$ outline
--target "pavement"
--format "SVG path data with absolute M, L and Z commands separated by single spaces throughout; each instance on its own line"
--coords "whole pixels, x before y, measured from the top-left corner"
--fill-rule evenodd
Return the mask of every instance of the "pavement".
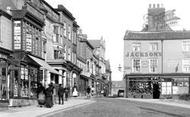
M 79 107 L 87 105 L 96 102 L 92 99 L 80 98 L 75 98 L 73 97 L 69 99 L 70 100 L 64 102 L 64 105 L 54 104 L 54 106 L 52 108 L 40 107 L 38 105 L 34 105 L 22 107 L 11 107 L 0 111 L 0 117 L 43 117 L 55 114 L 55 113 L 59 113 L 59 112 L 68 110 Z
M 190 101 L 186 101 L 177 99 L 148 99 L 134 98 L 119 98 L 117 99 L 132 101 L 140 102 L 149 103 L 157 104 L 166 105 L 179 107 L 186 108 L 190 109 Z

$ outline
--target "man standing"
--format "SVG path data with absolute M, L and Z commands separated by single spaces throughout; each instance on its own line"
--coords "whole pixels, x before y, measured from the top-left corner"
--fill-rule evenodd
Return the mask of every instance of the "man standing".
M 91 97 L 91 93 L 90 95 L 91 92 L 91 89 L 89 85 L 87 88 L 87 98 L 90 98 Z
M 63 99 L 64 93 L 64 89 L 61 84 L 59 84 L 58 92 L 59 104 L 61 104 L 61 101 L 63 105 L 64 103 L 64 97 Z

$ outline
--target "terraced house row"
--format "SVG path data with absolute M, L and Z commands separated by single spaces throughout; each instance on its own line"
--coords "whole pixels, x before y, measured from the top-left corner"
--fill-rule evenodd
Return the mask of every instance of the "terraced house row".
M 71 90 L 75 83 L 76 84 L 79 92 L 79 96 L 86 95 L 86 89 L 89 85 L 92 87 L 94 94 L 98 94 L 102 90 L 106 91 L 106 95 L 110 94 L 111 82 L 111 72 L 109 60 L 105 60 L 105 42 L 102 38 L 94 40 L 88 40 L 87 35 L 82 33 L 82 31 L 77 23 L 75 18 L 70 11 L 66 9 L 63 5 L 58 5 L 58 7 L 54 8 L 44 0 L 0 0 L 1 4 L 0 5 L 0 104 L 5 104 L 12 106 L 28 105 L 36 102 L 37 96 L 36 91 L 39 83 L 42 83 L 46 88 L 52 81 L 57 89 L 58 84 L 63 84 L 64 87 L 68 86 Z M 72 94 L 70 89 L 70 91 L 70 97 Z

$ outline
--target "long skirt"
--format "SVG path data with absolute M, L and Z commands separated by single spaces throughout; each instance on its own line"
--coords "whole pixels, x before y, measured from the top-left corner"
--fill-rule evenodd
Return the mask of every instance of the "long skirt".
M 51 108 L 53 105 L 52 95 L 51 97 L 47 96 L 49 97 L 46 97 L 45 104 L 46 107 Z

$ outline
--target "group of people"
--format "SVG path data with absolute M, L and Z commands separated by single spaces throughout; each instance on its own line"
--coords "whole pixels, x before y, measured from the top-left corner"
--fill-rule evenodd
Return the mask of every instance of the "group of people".
M 50 108 L 54 105 L 54 102 L 55 98 L 54 100 L 55 96 L 54 98 L 55 92 L 55 86 L 54 88 L 53 83 L 50 83 L 46 89 L 44 88 L 42 84 L 39 84 L 37 92 L 38 96 L 38 103 L 40 106 L 41 108 L 44 104 L 45 107 Z M 69 88 L 65 87 L 67 88 L 63 88 L 61 84 L 60 83 L 58 90 L 59 105 L 60 104 L 64 104 L 64 93 L 65 95 L 66 102 L 68 100 L 69 90 Z
M 54 105 L 55 99 L 55 88 L 53 84 L 54 83 L 50 83 L 47 88 L 43 87 L 43 85 L 41 84 L 38 85 L 37 94 L 38 99 L 38 103 L 40 106 L 40 107 L 44 106 L 48 108 L 50 108 Z M 63 88 L 62 84 L 59 84 L 58 91 L 58 96 L 59 104 L 64 104 L 64 96 L 65 98 L 66 102 L 68 100 L 69 92 L 69 88 L 67 87 Z M 78 95 L 78 89 L 76 85 L 76 83 L 75 83 L 73 88 L 72 89 L 72 95 L 73 97 L 77 97 Z M 90 98 L 92 94 L 92 90 L 90 86 L 88 86 L 86 90 L 87 96 L 87 98 Z

